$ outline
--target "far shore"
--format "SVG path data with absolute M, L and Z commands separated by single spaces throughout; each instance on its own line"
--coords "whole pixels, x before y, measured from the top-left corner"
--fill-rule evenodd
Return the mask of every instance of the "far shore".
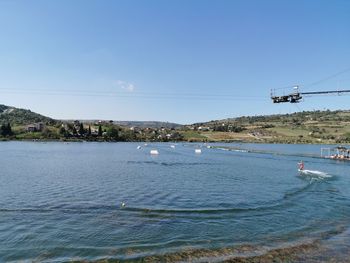
M 138 141 L 140 140 L 130 141 L 106 140 L 101 139 L 95 140 L 87 140 L 74 138 L 70 139 L 51 139 L 47 138 L 39 139 L 29 139 L 7 138 L 0 138 L 0 142 L 8 142 L 12 141 L 21 142 L 58 142 L 67 143 L 65 142 L 74 143 L 90 143 L 88 142 L 99 143 L 198 143 L 204 144 L 207 143 L 219 143 L 228 144 L 232 143 L 253 144 L 283 144 L 306 145 L 350 145 L 350 143 L 323 142 L 302 142 L 294 141 L 296 142 L 284 141 L 278 141 L 280 140 L 272 141 L 266 141 L 256 140 L 258 141 L 250 140 L 205 140 L 207 141 L 199 140 L 192 140 L 168 141 L 146 140 Z

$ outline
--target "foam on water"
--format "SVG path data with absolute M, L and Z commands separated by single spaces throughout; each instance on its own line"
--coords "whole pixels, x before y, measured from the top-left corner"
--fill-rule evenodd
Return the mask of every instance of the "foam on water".
M 327 173 L 321 171 L 313 170 L 299 170 L 300 175 L 304 175 L 313 177 L 322 178 L 320 179 L 325 178 L 332 178 L 333 176 Z

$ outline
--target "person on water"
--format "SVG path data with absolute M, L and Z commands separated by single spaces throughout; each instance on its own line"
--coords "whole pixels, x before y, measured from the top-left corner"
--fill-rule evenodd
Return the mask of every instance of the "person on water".
M 305 162 L 301 161 L 297 164 L 299 165 L 299 170 L 304 170 L 304 163 Z

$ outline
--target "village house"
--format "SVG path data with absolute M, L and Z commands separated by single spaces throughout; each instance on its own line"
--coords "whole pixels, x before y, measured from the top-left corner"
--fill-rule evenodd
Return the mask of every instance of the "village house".
M 200 126 L 199 128 L 198 126 L 198 131 L 210 131 L 210 129 L 211 128 L 207 127 Z
M 44 126 L 44 124 L 40 122 L 41 123 L 36 123 L 28 125 L 27 124 L 26 131 L 29 132 L 38 132 L 43 130 Z
M 138 127 L 130 127 L 130 131 L 133 131 L 135 133 L 139 133 L 140 132 L 140 128 Z

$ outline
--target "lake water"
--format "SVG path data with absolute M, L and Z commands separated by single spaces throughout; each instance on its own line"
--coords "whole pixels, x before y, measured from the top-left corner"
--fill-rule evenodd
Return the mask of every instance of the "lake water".
M 243 148 L 270 150 L 294 154 L 293 156 L 227 151 L 194 144 L 176 144 L 176 148 L 170 148 L 170 142 L 146 145 L 138 143 L 75 143 L 1 142 L 0 150 L 0 262 L 34 261 L 45 262 L 58 262 L 74 260 L 97 260 L 101 259 L 165 261 L 216 261 L 264 254 L 271 250 L 298 246 L 304 244 L 317 243 L 325 249 L 319 256 L 326 260 L 334 257 L 347 258 L 350 247 L 349 231 L 350 223 L 350 163 L 331 160 L 303 157 L 305 169 L 321 171 L 328 175 L 300 175 L 297 171 L 298 154 L 319 153 L 321 145 L 287 145 L 247 144 L 237 145 Z M 150 156 L 151 148 L 159 151 L 159 156 Z M 202 154 L 195 154 L 195 148 L 202 146 Z M 142 149 L 137 149 L 137 145 L 142 145 Z M 227 146 L 236 144 L 222 144 Z

